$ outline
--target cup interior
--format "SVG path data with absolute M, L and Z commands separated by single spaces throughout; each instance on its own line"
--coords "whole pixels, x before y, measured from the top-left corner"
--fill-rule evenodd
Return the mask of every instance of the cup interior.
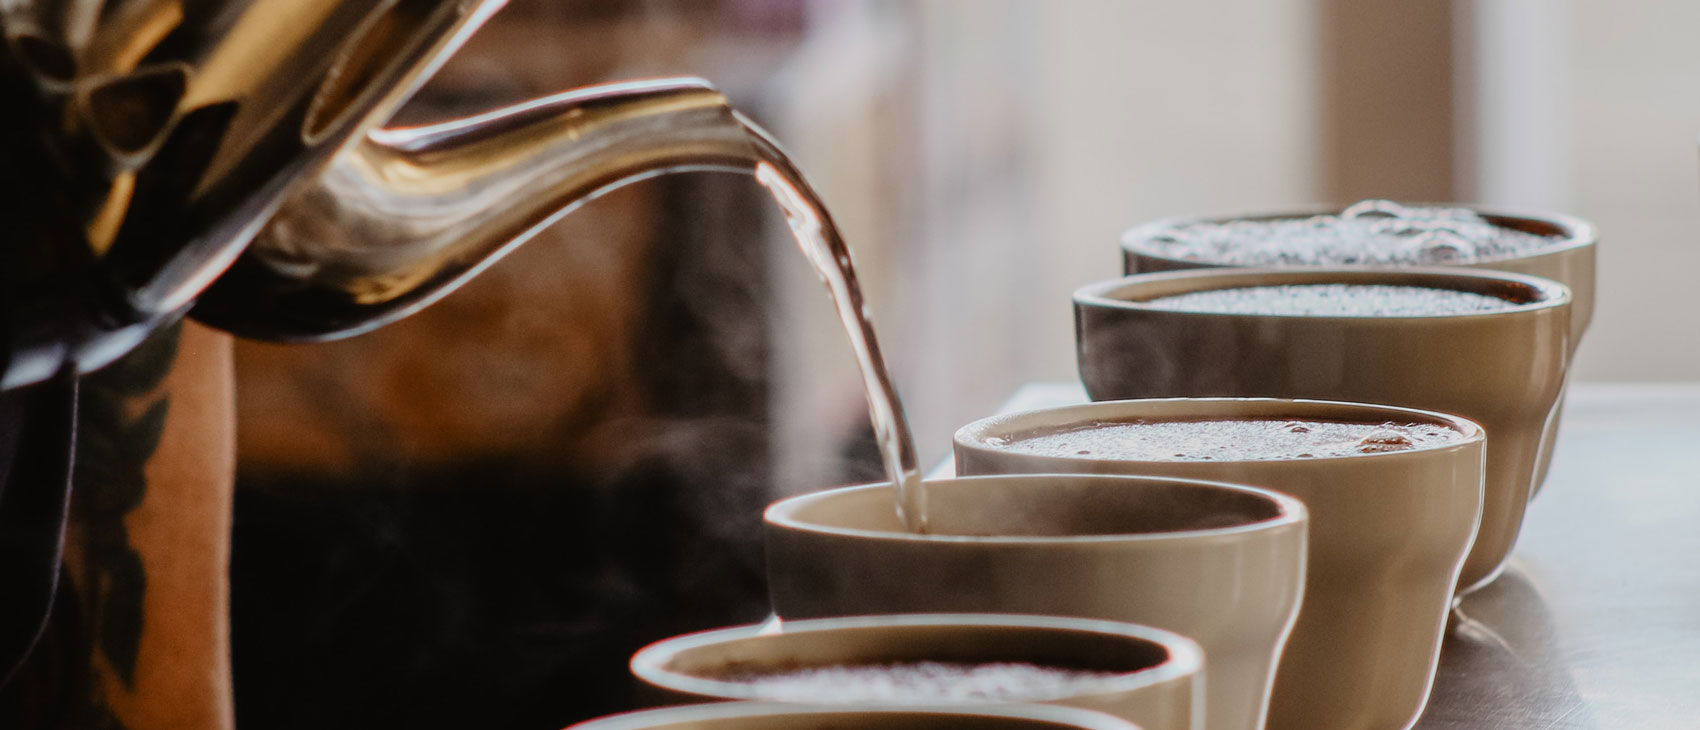
M 1139 730 L 1129 722 L 1098 712 L 1048 705 L 1012 705 L 972 708 L 904 708 L 882 707 L 830 708 L 769 703 L 731 702 L 644 711 L 601 718 L 570 726 L 569 730 L 1035 730 Z
M 1425 267 L 1391 269 L 1327 268 L 1287 269 L 1208 268 L 1135 275 L 1088 285 L 1076 291 L 1075 300 L 1078 306 L 1118 308 L 1177 312 L 1152 300 L 1196 292 L 1249 287 L 1330 284 L 1397 286 L 1455 290 L 1503 299 L 1517 306 L 1502 310 L 1441 314 L 1410 314 L 1393 316 L 1246 314 L 1184 311 L 1187 316 L 1212 317 L 1262 317 L 1384 321 L 1389 320 L 1503 316 L 1568 304 L 1572 298 L 1568 287 L 1556 281 L 1504 272 Z
M 870 616 L 783 622 L 777 632 L 765 631 L 763 626 L 746 626 L 675 637 L 646 647 L 631 659 L 633 675 L 651 684 L 685 694 L 726 699 L 770 699 L 751 678 L 806 669 L 879 666 L 903 663 L 934 662 L 971 665 L 1013 663 L 1114 674 L 1077 687 L 1038 688 L 1016 692 L 1015 701 L 1047 701 L 1084 693 L 1114 692 L 1198 671 L 1203 660 L 1195 644 L 1177 635 L 1147 627 L 1093 620 L 1049 617 L 964 614 Z M 795 701 L 834 702 L 832 696 L 785 697 Z
M 1327 421 L 1374 424 L 1389 422 L 1431 425 L 1456 431 L 1461 438 L 1444 444 L 1405 451 L 1383 451 L 1343 455 L 1303 457 L 1308 460 L 1383 458 L 1438 448 L 1456 448 L 1484 439 L 1481 425 L 1461 417 L 1426 410 L 1359 403 L 1298 399 L 1264 398 L 1155 398 L 1075 404 L 1013 413 L 979 419 L 960 428 L 954 437 L 958 447 L 986 452 L 1004 453 L 1008 444 L 1035 435 L 1117 424 L 1236 419 Z M 1139 461 L 1098 455 L 1047 454 L 1042 458 L 1071 461 Z
M 1409 206 L 1424 207 L 1465 207 L 1474 211 L 1490 224 L 1508 229 L 1555 239 L 1551 244 L 1515 254 L 1475 259 L 1467 262 L 1472 265 L 1538 257 L 1582 247 L 1594 245 L 1597 241 L 1597 234 L 1591 223 L 1563 214 L 1510 211 L 1452 204 L 1402 203 Z M 1122 237 L 1122 250 L 1143 258 L 1195 265 L 1221 265 L 1217 260 L 1176 258 L 1151 242 L 1161 232 L 1190 224 L 1207 223 L 1227 223 L 1236 221 L 1265 222 L 1308 218 L 1318 215 L 1334 215 L 1342 212 L 1338 206 L 1303 210 L 1196 218 L 1170 218 L 1137 225 L 1127 230 Z
M 1303 519 L 1304 507 L 1295 499 L 1261 489 L 1207 481 L 1146 477 L 1059 475 L 1008 475 L 928 480 L 929 533 L 908 533 L 896 516 L 891 488 L 871 485 L 819 492 L 774 503 L 766 513 L 769 522 L 792 528 L 896 539 L 994 541 L 1152 539 L 1184 534 L 1256 529 L 1266 525 Z

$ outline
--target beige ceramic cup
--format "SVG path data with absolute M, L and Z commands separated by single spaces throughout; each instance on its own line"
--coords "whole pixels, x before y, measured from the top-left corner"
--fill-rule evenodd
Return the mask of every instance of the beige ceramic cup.
M 1569 356 L 1569 290 L 1554 281 L 1510 274 L 1417 268 L 1390 270 L 1288 270 L 1212 269 L 1139 275 L 1090 285 L 1075 293 L 1078 357 L 1083 384 L 1094 401 L 1163 397 L 1268 396 L 1384 404 L 1456 414 L 1479 423 L 1486 431 L 1486 482 L 1481 527 L 1458 582 L 1461 593 L 1492 580 L 1516 542 L 1542 453 L 1542 435 L 1557 409 Z M 1179 312 L 1147 304 L 1147 300 L 1203 290 L 1304 284 L 1367 284 L 1447 288 L 1503 297 L 1521 303 L 1507 310 L 1444 316 L 1294 316 Z
M 1159 475 L 1255 484 L 1299 497 L 1310 511 L 1309 562 L 1301 613 L 1280 663 L 1267 721 L 1273 730 L 1384 730 L 1411 727 L 1423 711 L 1433 681 L 1457 578 L 1480 521 L 1484 462 L 1482 429 L 1466 419 L 1425 411 L 1350 403 L 1264 399 L 1156 399 L 1104 402 L 1016 413 L 984 419 L 963 427 L 954 438 L 958 473 L 1099 473 Z M 1112 459 L 1093 454 L 1056 456 L 1020 453 L 1007 444 L 1037 433 L 1086 429 L 1101 423 L 1251 419 L 1430 424 L 1460 432 L 1461 440 L 1432 448 L 1326 457 L 1225 461 L 1145 461 Z
M 730 702 L 643 711 L 600 718 L 569 726 L 568 730 L 1141 730 L 1136 726 L 1119 718 L 1094 711 L 1050 705 L 1003 705 L 972 708 L 826 707 L 774 703 Z
M 733 674 L 767 674 L 798 669 L 931 662 L 963 664 L 1012 663 L 1116 673 L 1104 680 L 1022 694 L 1005 702 L 1038 702 L 1098 710 L 1126 718 L 1146 730 L 1191 730 L 1202 725 L 1202 714 L 1194 706 L 1201 702 L 1202 653 L 1196 643 L 1171 632 L 1124 623 L 1062 617 L 976 614 L 885 615 L 780 622 L 775 631 L 760 625 L 710 631 L 671 638 L 644 648 L 631 658 L 631 672 L 663 704 L 729 700 L 781 701 L 820 704 L 956 704 L 949 697 L 906 701 L 818 691 L 802 696 L 774 693 Z
M 931 532 L 907 533 L 896 516 L 890 485 L 876 484 L 812 493 L 776 502 L 764 514 L 769 586 L 774 611 L 785 620 L 866 614 L 987 612 L 1073 616 L 1145 624 L 1188 636 L 1204 648 L 1206 660 L 1204 723 L 1211 730 L 1255 730 L 1262 727 L 1275 665 L 1296 617 L 1304 581 L 1307 515 L 1298 499 L 1261 489 L 1222 483 L 1163 478 L 1069 475 L 1026 475 L 926 481 Z
M 1521 255 L 1480 259 L 1456 265 L 1461 268 L 1508 272 L 1555 280 L 1570 288 L 1572 295 L 1570 348 L 1572 356 L 1590 323 L 1595 304 L 1597 232 L 1592 225 L 1578 218 L 1550 213 L 1513 212 L 1465 205 L 1494 225 L 1534 234 L 1556 237 L 1552 245 Z M 1164 231 L 1196 222 L 1265 221 L 1296 219 L 1341 212 L 1336 208 L 1202 219 L 1172 219 L 1143 224 L 1127 230 L 1122 237 L 1125 274 L 1136 274 L 1227 265 L 1217 262 L 1193 260 L 1167 255 L 1158 240 Z M 1553 418 L 1543 436 L 1543 445 L 1533 490 L 1538 491 L 1548 471 L 1559 419 Z M 1454 204 L 1438 204 L 1444 207 L 1459 207 Z

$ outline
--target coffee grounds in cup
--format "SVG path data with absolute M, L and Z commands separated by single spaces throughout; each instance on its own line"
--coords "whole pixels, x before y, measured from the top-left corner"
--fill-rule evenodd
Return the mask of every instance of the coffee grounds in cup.
M 1238 266 L 1307 266 L 1362 265 L 1391 266 L 1464 263 L 1526 255 L 1564 242 L 1564 237 L 1534 234 L 1493 224 L 1472 210 L 1461 208 L 1407 206 L 1384 200 L 1364 200 L 1337 214 L 1297 218 L 1195 222 L 1145 230 L 1140 244 L 1168 258 Z
M 1329 284 L 1302 284 L 1230 288 L 1191 292 L 1148 300 L 1145 304 L 1166 310 L 1201 313 L 1254 314 L 1285 316 L 1350 316 L 1375 317 L 1441 316 L 1500 311 L 1519 306 L 1518 302 L 1468 291 L 1412 286 Z
M 1431 448 L 1461 442 L 1466 438 L 1462 432 L 1444 425 L 1413 423 L 1369 423 L 1259 419 L 1222 419 L 1218 420 L 1097 422 L 987 439 L 989 445 L 1015 452 L 1052 457 L 1136 461 L 1245 461 L 1326 458 Z
M 791 669 L 736 669 L 717 676 L 717 680 L 750 685 L 756 699 L 776 701 L 838 703 L 1010 701 L 1057 697 L 1080 691 L 1122 675 L 1117 673 L 1013 662 L 981 663 L 933 662 L 929 661 L 807 667 Z

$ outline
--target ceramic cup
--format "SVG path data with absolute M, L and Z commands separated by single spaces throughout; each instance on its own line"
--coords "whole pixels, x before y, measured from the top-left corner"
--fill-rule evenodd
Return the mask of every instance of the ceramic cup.
M 1194 684 L 1201 684 L 1202 652 L 1194 642 L 1171 632 L 1125 623 L 1059 617 L 971 614 L 923 614 L 856 617 L 779 622 L 776 630 L 758 624 L 669 638 L 640 650 L 631 661 L 631 672 L 663 704 L 727 700 L 755 700 L 834 704 L 955 704 L 950 696 L 908 699 L 866 687 L 849 695 L 840 683 L 807 684 L 784 693 L 741 678 L 807 669 L 878 666 L 899 663 L 937 662 L 971 665 L 1009 663 L 1116 673 L 1108 678 L 1072 686 L 1045 686 L 1001 700 L 1007 702 L 1043 702 L 1103 711 L 1130 720 L 1145 730 L 1191 730 L 1202 725 L 1202 713 L 1194 709 L 1202 699 Z
M 1456 581 L 1481 519 L 1484 462 L 1482 429 L 1472 421 L 1433 412 L 1350 403 L 1265 399 L 1156 399 L 1104 402 L 1023 412 L 983 419 L 963 427 L 955 436 L 956 465 L 960 474 L 1057 473 L 1144 474 L 1256 484 L 1300 498 L 1310 512 L 1309 563 L 1300 616 L 1278 667 L 1267 726 L 1275 730 L 1381 730 L 1411 727 L 1423 710 L 1433 681 Z M 1121 460 L 1098 454 L 1045 455 L 1014 450 L 1010 445 L 1037 434 L 1087 430 L 1104 424 L 1224 419 L 1421 424 L 1457 431 L 1459 440 L 1434 447 L 1319 457 L 1230 460 Z
M 1075 292 L 1078 358 L 1083 383 L 1093 401 L 1161 397 L 1268 396 L 1384 404 L 1456 414 L 1479 423 L 1486 431 L 1486 475 L 1482 524 L 1458 582 L 1460 593 L 1490 581 L 1515 544 L 1542 452 L 1542 434 L 1556 411 L 1569 357 L 1569 290 L 1559 282 L 1505 273 L 1415 268 L 1392 270 L 1294 270 L 1212 269 L 1139 275 L 1090 285 Z M 1215 289 L 1308 284 L 1396 285 L 1461 290 L 1505 298 L 1519 304 L 1504 310 L 1452 315 L 1386 316 L 1300 316 L 1182 312 L 1146 303 L 1160 297 Z
M 1595 301 L 1597 233 L 1592 225 L 1583 220 L 1559 214 L 1519 212 L 1452 204 L 1438 204 L 1444 207 L 1468 207 L 1490 223 L 1503 227 L 1557 238 L 1552 245 L 1521 255 L 1486 258 L 1455 265 L 1464 268 L 1524 274 L 1558 281 L 1570 288 L 1572 295 L 1571 330 L 1570 346 L 1572 355 L 1591 321 Z M 1127 230 L 1122 238 L 1125 274 L 1133 274 L 1228 265 L 1218 261 L 1191 260 L 1167 254 L 1158 240 L 1164 231 L 1199 222 L 1266 221 L 1308 218 L 1320 214 L 1339 214 L 1339 208 L 1315 209 L 1263 214 L 1194 219 L 1170 219 L 1143 224 Z M 1548 471 L 1559 419 L 1555 417 L 1543 434 L 1543 445 L 1533 491 L 1539 491 Z
M 836 708 L 774 703 L 730 702 L 634 712 L 600 718 L 569 726 L 568 730 L 1141 730 L 1137 726 L 1114 716 L 1083 709 L 1050 705 L 1002 705 L 971 708 L 957 707 L 926 708 L 880 707 Z
M 909 534 L 897 518 L 890 484 L 865 485 L 808 494 L 776 502 L 764 515 L 770 596 L 776 613 L 785 620 L 866 614 L 988 612 L 1086 617 L 1150 625 L 1189 637 L 1204 648 L 1206 660 L 1204 723 L 1211 730 L 1261 729 L 1275 666 L 1297 614 L 1304 581 L 1307 515 L 1297 499 L 1261 489 L 1223 483 L 1164 478 L 1072 475 L 1024 475 L 928 480 L 930 532 Z

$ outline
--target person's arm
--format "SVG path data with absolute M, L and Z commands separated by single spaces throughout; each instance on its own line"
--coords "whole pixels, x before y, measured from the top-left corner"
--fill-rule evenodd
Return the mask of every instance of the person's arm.
M 233 378 L 229 336 L 190 323 L 163 330 L 116 364 L 82 379 L 71 514 L 66 543 L 66 577 L 48 635 L 36 652 L 58 655 L 32 658 L 33 680 L 58 689 L 56 707 L 34 707 L 31 713 L 53 727 L 140 730 L 227 730 L 233 726 L 228 640 L 228 560 L 234 465 Z

